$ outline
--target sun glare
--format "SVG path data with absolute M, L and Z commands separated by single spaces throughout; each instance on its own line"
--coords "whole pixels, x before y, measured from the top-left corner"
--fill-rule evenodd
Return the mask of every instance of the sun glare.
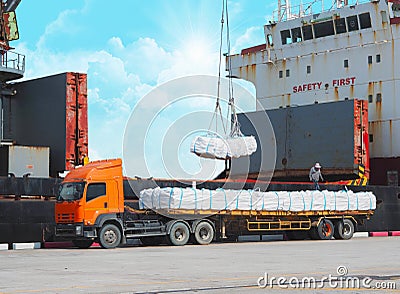
M 192 60 L 199 60 L 209 58 L 211 54 L 216 52 L 214 51 L 212 47 L 212 42 L 205 37 L 203 36 L 198 36 L 196 37 L 192 36 L 188 38 L 183 40 L 182 41 L 182 52 L 184 52 L 185 56 L 186 56 Z

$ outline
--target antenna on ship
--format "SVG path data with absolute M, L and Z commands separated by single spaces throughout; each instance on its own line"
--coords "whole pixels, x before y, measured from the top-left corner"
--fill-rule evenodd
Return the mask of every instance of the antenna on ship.
M 287 18 L 291 15 L 290 10 L 291 3 L 290 5 L 290 0 L 278 0 L 278 20 L 281 21 L 285 16 L 285 14 Z

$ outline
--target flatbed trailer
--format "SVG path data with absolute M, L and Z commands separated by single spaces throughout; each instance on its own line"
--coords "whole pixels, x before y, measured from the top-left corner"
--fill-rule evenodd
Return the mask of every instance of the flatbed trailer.
M 370 218 L 374 211 L 370 210 L 362 211 L 298 211 L 219 210 L 163 209 L 159 210 L 139 209 L 138 199 L 128 199 L 123 192 L 122 160 L 117 159 L 92 162 L 85 166 L 71 171 L 63 181 L 55 207 L 56 236 L 65 240 L 70 240 L 79 248 L 89 248 L 94 241 L 98 241 L 103 248 L 114 248 L 124 243 L 128 239 L 140 239 L 143 244 L 158 244 L 164 242 L 174 245 L 184 245 L 191 241 L 202 245 L 210 243 L 214 240 L 235 239 L 241 235 L 269 233 L 284 233 L 290 239 L 304 239 L 309 237 L 315 239 L 348 239 L 352 237 L 357 225 Z M 155 185 L 154 181 L 138 182 L 139 190 L 147 188 L 146 185 Z
M 372 215 L 374 211 L 310 211 L 296 212 L 274 211 L 234 210 L 224 210 L 220 211 L 210 210 L 167 210 L 154 212 L 150 210 L 131 210 L 138 215 L 152 215 L 159 219 L 159 215 L 170 215 L 178 220 L 186 223 L 189 228 L 195 229 L 192 219 L 196 222 L 207 221 L 211 222 L 215 230 L 214 235 L 215 240 L 220 240 L 228 239 L 233 240 L 242 235 L 257 234 L 284 233 L 288 239 L 305 239 L 309 237 L 313 239 L 331 239 L 333 235 L 337 239 L 350 239 L 354 233 L 356 225 L 362 224 L 364 220 L 369 219 Z M 350 229 L 345 236 L 339 234 L 337 230 L 333 231 L 344 219 L 349 227 L 348 220 L 355 226 L 346 229 Z M 321 233 L 317 234 L 318 226 L 327 226 L 326 221 L 327 219 L 334 225 L 324 230 L 332 230 L 332 234 Z M 310 232 L 315 229 L 317 232 Z

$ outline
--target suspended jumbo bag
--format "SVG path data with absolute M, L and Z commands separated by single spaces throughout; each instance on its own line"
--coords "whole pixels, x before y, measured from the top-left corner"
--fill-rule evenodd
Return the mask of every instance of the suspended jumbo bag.
M 243 136 L 241 137 L 233 137 L 229 138 L 226 140 L 228 145 L 230 156 L 232 158 L 237 158 L 242 157 L 249 156 L 254 153 L 257 149 L 257 143 L 254 137 L 252 136 Z
M 190 151 L 201 157 L 209 158 L 216 159 L 214 158 L 221 159 L 225 159 L 229 157 L 228 146 L 225 140 L 217 137 L 198 136 L 193 140 Z
M 216 137 L 198 136 L 193 140 L 190 151 L 201 157 L 216 159 L 222 159 L 237 158 L 251 155 L 253 153 L 257 150 L 257 142 L 253 136 L 232 137 L 225 139 Z

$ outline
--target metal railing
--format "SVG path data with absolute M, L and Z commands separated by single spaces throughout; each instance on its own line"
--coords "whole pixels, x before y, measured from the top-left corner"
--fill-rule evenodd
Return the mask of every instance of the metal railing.
M 357 5 L 364 3 L 371 2 L 371 0 L 333 0 L 331 1 L 317 0 L 307 3 L 291 5 L 291 1 L 287 0 L 285 1 L 281 1 L 285 4 L 281 4 L 281 6 L 273 12 L 272 17 L 274 22 L 278 22 L 285 21 L 302 17 L 312 15 L 316 13 L 320 13 L 326 11 L 330 11 L 341 8 L 347 6 Z
M 2 67 L 4 68 L 13 69 L 24 72 L 25 70 L 25 55 L 20 54 L 12 51 L 2 51 L 0 50 L 1 57 L 1 61 L 0 68 Z

